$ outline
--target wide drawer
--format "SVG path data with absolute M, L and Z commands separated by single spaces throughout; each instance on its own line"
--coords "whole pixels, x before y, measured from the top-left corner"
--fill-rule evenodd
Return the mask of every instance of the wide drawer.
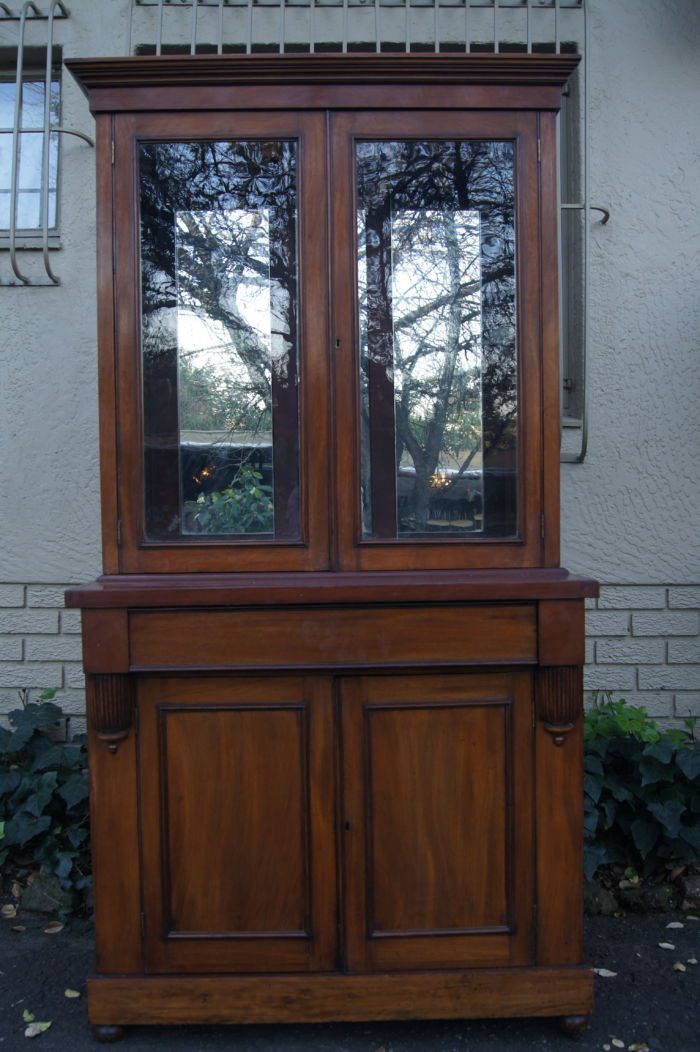
M 287 607 L 282 609 L 131 611 L 129 615 L 130 668 L 135 669 L 157 669 L 310 667 L 333 668 L 396 666 L 405 664 L 430 666 L 501 663 L 535 663 L 537 654 L 536 606 L 528 604 L 488 605 L 450 605 L 402 607 Z

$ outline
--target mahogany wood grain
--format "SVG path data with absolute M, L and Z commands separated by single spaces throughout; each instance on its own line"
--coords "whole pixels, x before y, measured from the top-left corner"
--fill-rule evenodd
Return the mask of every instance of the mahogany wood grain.
M 66 593 L 66 606 L 88 609 L 107 608 L 252 606 L 386 602 L 392 603 L 470 601 L 485 602 L 596 597 L 600 588 L 593 579 L 570 574 L 566 569 L 550 569 L 405 572 L 273 574 L 225 574 L 131 575 L 103 577 L 92 583 L 69 589 Z
M 186 614 L 164 611 L 134 611 L 129 615 L 132 668 L 141 670 L 173 668 L 334 667 L 457 664 L 515 662 L 535 663 L 536 655 L 535 611 L 533 605 L 455 606 L 379 607 L 274 609 L 239 611 L 192 611 Z
M 110 977 L 91 979 L 88 984 L 89 1013 L 92 1023 L 107 1023 L 117 1018 L 126 1024 L 249 1023 L 481 1018 L 498 1017 L 586 1015 L 593 1009 L 593 971 L 581 968 L 487 968 L 475 970 L 336 976 L 195 977 Z
M 136 973 L 142 971 L 141 918 L 141 888 L 136 749 L 136 738 L 132 732 L 121 744 L 117 752 L 111 752 L 100 738 L 93 717 L 94 703 L 92 678 L 88 677 L 86 685 L 88 720 L 88 744 L 90 799 L 90 818 L 97 969 L 105 973 Z
M 540 299 L 540 340 L 542 351 L 542 454 L 544 537 L 542 562 L 544 566 L 558 566 L 560 558 L 560 431 L 561 425 L 560 404 L 559 315 L 559 274 L 558 270 L 559 240 L 557 139 L 556 113 L 539 113 L 538 118 L 538 132 L 540 139 L 540 156 L 539 173 L 540 185 L 539 274 L 538 287 Z
M 290 971 L 331 969 L 336 957 L 336 920 L 334 830 L 333 713 L 328 680 L 201 678 L 144 678 L 139 685 L 141 740 L 140 767 L 146 956 L 150 971 Z
M 580 56 L 573 54 L 430 54 L 317 54 L 186 56 L 129 56 L 70 59 L 65 64 L 87 95 L 98 89 L 117 90 L 130 87 L 144 89 L 222 85 L 226 87 L 312 85 L 420 84 L 428 87 L 471 84 L 486 85 L 493 89 L 508 86 L 527 88 L 549 85 L 561 89 L 580 61 Z
M 348 678 L 342 684 L 343 774 L 343 841 L 345 861 L 345 925 L 348 967 L 352 971 L 531 963 L 533 869 L 527 862 L 532 831 L 532 679 L 528 671 L 485 674 Z
M 82 615 L 83 665 L 85 673 L 125 673 L 129 671 L 128 615 L 126 609 L 86 609 Z
M 553 600 L 543 599 L 538 602 L 538 662 L 540 666 L 583 665 L 585 660 L 585 646 L 584 605 L 582 600 Z
M 537 720 L 535 760 L 536 779 L 537 879 L 537 963 L 545 965 L 579 964 L 583 959 L 583 757 L 582 698 L 579 692 L 579 717 L 558 747 L 542 721 Z

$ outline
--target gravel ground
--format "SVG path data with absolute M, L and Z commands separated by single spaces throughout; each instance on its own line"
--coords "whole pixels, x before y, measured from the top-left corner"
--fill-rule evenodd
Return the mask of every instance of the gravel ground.
M 700 965 L 689 964 L 687 959 L 700 958 L 700 923 L 670 914 L 589 919 L 587 926 L 588 954 L 594 966 L 617 972 L 615 977 L 597 979 L 596 1012 L 586 1033 L 575 1043 L 560 1034 L 551 1020 L 467 1021 L 299 1026 L 193 1027 L 132 1028 L 118 1047 L 124 1052 L 236 1050 L 242 1052 L 508 1052 L 535 1050 L 589 1052 L 611 1046 L 613 1038 L 624 1043 L 624 1048 L 645 1042 L 651 1052 L 700 1052 Z M 74 922 L 55 935 L 44 935 L 40 921 L 20 918 L 0 921 L 0 1052 L 15 1052 L 28 1046 L 22 1014 L 25 1009 L 52 1026 L 29 1046 L 40 1052 L 94 1052 L 101 1047 L 92 1040 L 85 1012 L 85 978 L 92 966 L 92 933 Z M 63 994 L 66 987 L 81 991 L 81 999 L 67 1000 Z M 670 920 L 684 922 L 682 929 L 666 929 Z M 673 969 L 676 960 L 687 964 L 684 974 Z M 20 933 L 10 930 L 18 922 L 28 928 Z M 674 950 L 660 949 L 659 942 L 672 942 Z

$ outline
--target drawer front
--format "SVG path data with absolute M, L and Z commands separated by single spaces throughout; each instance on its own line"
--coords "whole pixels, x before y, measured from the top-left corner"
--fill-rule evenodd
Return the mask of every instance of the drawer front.
M 536 616 L 534 604 L 490 606 L 460 605 L 399 608 L 384 607 L 310 608 L 131 612 L 129 618 L 130 664 L 132 669 L 317 667 L 324 668 L 377 667 L 409 664 L 430 666 L 503 663 L 535 663 L 537 654 Z

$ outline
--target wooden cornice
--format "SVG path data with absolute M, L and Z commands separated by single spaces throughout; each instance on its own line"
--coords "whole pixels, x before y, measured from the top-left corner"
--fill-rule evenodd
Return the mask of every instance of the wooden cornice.
M 490 85 L 530 87 L 562 87 L 578 64 L 580 56 L 573 54 L 415 54 L 322 54 L 180 55 L 88 58 L 67 60 L 65 64 L 86 94 L 98 89 L 136 88 L 313 85 Z

